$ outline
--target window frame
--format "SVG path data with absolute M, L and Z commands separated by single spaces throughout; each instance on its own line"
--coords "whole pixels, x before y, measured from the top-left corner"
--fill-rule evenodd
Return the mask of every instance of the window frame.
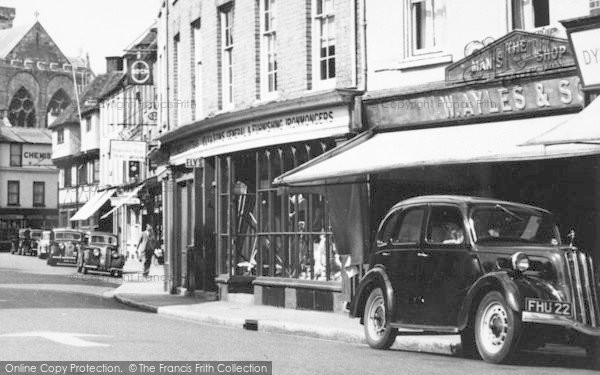
M 418 204 L 413 205 L 400 207 L 390 213 L 383 219 L 381 224 L 377 233 L 376 244 L 378 248 L 382 248 L 390 246 L 397 247 L 404 247 L 409 246 L 411 247 L 420 246 L 423 241 L 424 230 L 428 216 L 428 205 Z M 416 242 L 398 242 L 393 239 L 399 232 L 400 228 L 407 213 L 415 210 L 422 210 L 423 214 L 421 221 L 418 238 Z M 392 231 L 393 237 L 385 241 L 386 242 L 380 240 L 380 235 L 385 225 L 392 219 L 395 219 L 394 227 Z
M 20 181 L 12 180 L 8 180 L 7 183 L 7 206 L 11 206 L 13 207 L 20 206 Z M 11 185 L 12 187 L 16 186 L 16 194 L 15 192 L 11 192 Z M 16 204 L 15 201 L 11 202 L 11 195 L 14 199 L 15 194 L 16 196 Z
M 429 204 L 428 211 L 426 216 L 426 220 L 423 233 L 422 232 L 423 245 L 427 248 L 435 248 L 458 249 L 465 249 L 469 247 L 471 242 L 469 231 L 469 225 L 465 220 L 465 216 L 463 213 L 463 211 L 459 205 L 450 203 L 442 202 L 444 203 L 439 203 Z M 462 243 L 458 244 L 449 244 L 437 243 L 429 242 L 428 237 L 429 227 L 431 222 L 432 214 L 434 209 L 439 207 L 456 209 L 460 216 L 464 239 Z
M 522 0 L 511 0 L 509 4 L 510 10 L 510 14 L 511 30 L 534 30 L 549 26 L 551 22 L 549 0 L 530 0 L 531 4 L 529 5 L 530 9 L 526 9 L 526 7 Z M 536 1 L 546 1 L 547 9 L 547 24 L 536 26 L 537 17 L 536 6 Z M 517 25 L 516 19 L 518 16 L 520 25 Z M 520 10 L 517 12 L 517 7 Z
M 202 37 L 202 22 L 200 17 L 190 24 L 191 30 L 191 45 L 193 49 L 191 65 L 192 65 L 192 99 L 194 102 L 194 106 L 192 110 L 193 119 L 197 120 L 203 118 L 202 98 L 203 90 L 202 79 L 203 81 L 203 60 Z
M 221 53 L 220 61 L 221 93 L 221 106 L 223 110 L 228 110 L 234 108 L 235 104 L 234 89 L 234 64 L 233 59 L 234 46 L 233 33 L 234 11 L 233 3 L 219 9 L 220 55 Z
M 45 186 L 45 182 L 41 181 L 34 181 L 33 184 L 32 198 L 33 206 L 36 207 L 45 207 L 45 192 L 46 194 Z M 36 185 L 37 187 L 41 186 L 41 202 L 36 202 Z M 39 194 L 37 194 L 37 195 L 39 199 Z
M 312 86 L 313 90 L 321 90 L 335 88 L 337 80 L 337 46 L 338 42 L 334 2 L 333 0 L 315 0 L 312 3 L 312 54 Z M 333 59 L 334 69 L 334 75 L 325 79 L 321 79 L 321 63 L 323 59 L 320 53 L 323 36 L 321 33 L 321 25 L 330 18 L 332 19 L 334 55 L 327 54 L 326 60 Z M 330 1 L 331 9 L 328 11 L 323 10 L 318 13 L 318 3 L 327 1 Z M 328 32 L 327 37 L 328 42 L 331 39 Z M 331 45 L 327 44 L 328 52 Z M 326 30 L 329 32 L 329 25 Z M 324 8 L 322 4 L 320 8 Z M 326 65 L 328 66 L 329 62 Z
M 446 26 L 446 21 L 444 16 L 436 21 L 436 4 L 441 7 L 445 8 L 446 4 L 444 0 L 406 0 L 404 10 L 405 15 L 404 18 L 405 45 L 404 52 L 404 60 L 410 60 L 421 59 L 431 57 L 437 57 L 443 53 L 446 47 L 445 39 L 444 37 Z M 432 20 L 433 24 L 433 35 L 434 41 L 432 46 L 427 48 L 416 49 L 415 44 L 415 38 L 416 28 L 413 11 L 414 5 L 420 3 L 426 3 L 431 2 L 431 8 L 433 11 L 433 16 Z M 435 38 L 441 37 L 440 43 L 436 43 Z
M 19 143 L 10 143 L 9 158 L 9 166 L 12 167 L 23 167 L 23 145 Z M 13 158 L 17 157 L 18 156 L 19 161 L 17 163 L 13 163 Z M 17 155 L 17 153 L 13 152 L 14 148 L 18 148 L 19 151 Z
M 57 131 L 57 144 L 64 144 L 64 130 L 63 128 L 59 128 Z
M 279 89 L 277 55 L 277 25 L 276 8 L 277 10 L 276 0 L 259 0 L 259 16 L 260 20 L 259 24 L 260 32 L 260 53 L 261 75 L 260 83 L 261 91 L 261 97 L 264 99 L 272 99 L 277 97 Z M 270 69 L 272 60 L 273 70 Z M 270 6 L 267 8 L 267 3 Z M 269 79 L 273 77 L 272 81 Z

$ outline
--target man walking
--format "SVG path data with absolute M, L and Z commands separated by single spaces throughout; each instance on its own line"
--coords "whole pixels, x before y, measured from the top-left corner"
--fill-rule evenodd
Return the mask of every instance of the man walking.
M 146 230 L 142 232 L 141 238 L 138 244 L 138 249 L 137 251 L 140 256 L 144 255 L 144 267 L 143 276 L 146 277 L 148 276 L 153 254 L 154 254 L 155 245 L 156 241 L 154 231 L 151 225 L 147 223 Z

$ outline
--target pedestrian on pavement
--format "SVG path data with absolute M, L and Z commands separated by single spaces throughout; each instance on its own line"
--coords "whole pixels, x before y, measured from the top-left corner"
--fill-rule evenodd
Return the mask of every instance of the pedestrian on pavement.
M 139 255 L 143 254 L 144 258 L 144 267 L 143 276 L 146 277 L 148 276 L 156 242 L 154 231 L 151 225 L 147 223 L 146 230 L 142 232 L 137 251 Z

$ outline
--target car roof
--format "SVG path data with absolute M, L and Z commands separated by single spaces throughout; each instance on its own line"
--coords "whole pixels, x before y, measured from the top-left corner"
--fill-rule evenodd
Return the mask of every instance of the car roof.
M 393 206 L 393 209 L 407 205 L 434 203 L 450 203 L 463 205 L 490 204 L 510 205 L 525 208 L 533 209 L 551 214 L 548 210 L 538 207 L 521 203 L 507 201 L 490 198 L 455 195 L 428 195 L 426 196 L 420 196 L 407 199 L 399 202 Z
M 89 235 L 92 236 L 109 236 L 116 237 L 116 235 L 112 233 L 107 232 L 103 232 L 93 231 L 94 232 L 89 232 Z

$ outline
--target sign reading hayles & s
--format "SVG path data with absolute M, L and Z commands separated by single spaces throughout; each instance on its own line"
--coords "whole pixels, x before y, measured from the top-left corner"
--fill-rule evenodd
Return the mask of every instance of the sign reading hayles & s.
M 147 146 L 146 142 L 140 141 L 133 141 L 111 140 L 110 143 L 110 155 L 111 159 L 127 160 L 134 161 L 139 161 L 144 162 L 146 159 L 147 150 Z

